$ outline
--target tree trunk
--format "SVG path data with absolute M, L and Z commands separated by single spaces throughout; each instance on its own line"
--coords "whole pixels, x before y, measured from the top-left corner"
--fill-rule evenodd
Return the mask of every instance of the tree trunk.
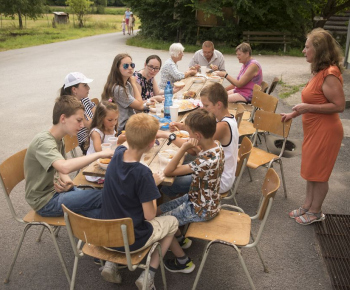
M 17 13 L 18 13 L 19 23 L 19 28 L 22 29 L 23 29 L 23 24 L 21 12 L 20 8 L 18 8 Z

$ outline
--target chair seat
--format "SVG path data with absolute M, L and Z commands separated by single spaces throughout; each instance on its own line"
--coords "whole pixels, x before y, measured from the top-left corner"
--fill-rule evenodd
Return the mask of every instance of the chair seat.
M 24 221 L 28 223 L 35 222 L 44 222 L 50 225 L 55 226 L 65 226 L 66 224 L 63 216 L 61 217 L 43 217 L 38 214 L 33 210 L 31 210 L 23 219 Z
M 76 186 L 91 186 L 96 188 L 97 189 L 102 189 L 104 185 L 103 183 L 101 184 L 99 184 L 94 182 L 90 182 L 86 180 L 85 175 L 84 176 L 81 169 L 80 171 L 77 175 L 73 180 L 73 184 Z
M 100 259 L 123 265 L 127 265 L 127 261 L 126 256 L 125 254 L 114 251 L 111 251 L 101 247 L 86 243 L 83 247 L 82 250 L 84 254 Z M 131 255 L 131 262 L 134 266 L 135 265 L 139 264 L 147 254 L 149 251 L 151 247 L 149 247 L 139 252 L 132 254 Z
M 263 165 L 269 162 L 273 159 L 278 157 L 277 155 L 270 153 L 267 152 L 261 149 L 254 147 L 253 147 L 249 158 L 247 164 L 248 167 L 251 168 L 255 169 L 262 165 Z
M 238 127 L 239 134 L 240 136 L 247 135 L 251 135 L 255 133 L 256 132 L 256 128 L 255 130 L 253 123 L 246 120 L 242 120 L 239 129 Z
M 199 239 L 211 241 L 216 240 L 221 240 L 229 242 L 234 244 L 238 246 L 244 246 L 248 244 L 250 240 L 251 218 L 246 214 L 240 212 L 236 212 L 227 210 L 221 210 L 217 216 L 213 219 L 209 221 L 205 222 L 191 223 L 186 233 L 186 237 L 198 238 Z

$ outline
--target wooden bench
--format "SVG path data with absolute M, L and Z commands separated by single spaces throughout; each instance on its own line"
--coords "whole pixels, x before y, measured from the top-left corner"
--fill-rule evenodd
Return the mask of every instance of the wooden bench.
M 278 32 L 258 31 L 244 31 L 243 34 L 243 41 L 250 43 L 263 43 L 272 44 L 277 43 L 284 44 L 284 52 L 286 52 L 286 45 L 291 42 L 290 33 L 288 32 Z

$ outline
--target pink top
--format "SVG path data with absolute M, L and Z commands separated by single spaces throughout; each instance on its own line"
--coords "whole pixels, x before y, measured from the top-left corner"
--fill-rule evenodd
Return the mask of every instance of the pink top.
M 246 71 L 250 65 L 254 64 L 258 66 L 259 68 L 258 74 L 252 78 L 252 80 L 248 82 L 245 86 L 239 88 L 235 88 L 233 92 L 238 93 L 248 100 L 248 102 L 251 102 L 252 97 L 252 93 L 254 85 L 255 84 L 256 84 L 260 85 L 261 83 L 263 78 L 261 65 L 254 59 L 252 59 L 245 64 L 244 63 L 241 69 L 237 78 L 238 81 L 241 77 Z

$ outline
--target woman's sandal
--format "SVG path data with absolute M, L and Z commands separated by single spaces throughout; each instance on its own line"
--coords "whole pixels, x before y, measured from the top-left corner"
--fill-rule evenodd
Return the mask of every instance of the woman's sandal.
M 325 215 L 321 212 L 317 213 L 307 212 L 305 214 L 298 217 L 294 220 L 299 224 L 304 225 L 309 225 L 315 222 L 319 222 L 325 220 Z
M 289 217 L 294 219 L 303 215 L 307 212 L 308 212 L 308 209 L 305 209 L 301 207 L 297 208 L 299 209 L 294 210 L 289 213 Z

